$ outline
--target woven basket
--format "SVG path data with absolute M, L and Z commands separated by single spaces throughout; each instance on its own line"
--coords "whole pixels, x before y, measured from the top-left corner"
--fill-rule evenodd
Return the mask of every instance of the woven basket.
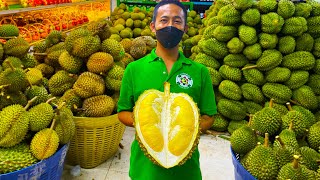
M 76 125 L 76 133 L 74 137 L 71 141 L 69 151 L 68 151 L 66 163 L 72 165 L 79 165 L 83 168 L 93 168 L 101 164 L 114 155 L 118 150 L 120 142 L 124 133 L 125 127 L 118 119 L 117 114 L 105 117 L 74 117 L 74 121 Z

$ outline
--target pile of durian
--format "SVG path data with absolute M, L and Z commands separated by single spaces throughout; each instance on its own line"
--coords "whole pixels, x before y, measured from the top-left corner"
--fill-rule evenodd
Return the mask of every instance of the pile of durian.
M 28 54 L 30 46 L 22 37 L 12 37 L 4 44 L 0 44 L 0 57 L 1 61 L 0 80 L 0 174 L 3 174 L 24 168 L 36 163 L 40 160 L 45 159 L 51 156 L 63 145 L 69 142 L 75 133 L 75 125 L 73 121 L 73 114 L 71 110 L 65 106 L 65 102 L 57 102 L 55 97 L 49 94 L 46 88 L 42 73 L 40 69 L 36 68 L 37 62 L 33 55 Z M 11 30 L 15 31 L 19 30 L 14 26 L 7 26 L 0 28 L 8 34 L 13 34 Z
M 90 23 L 85 27 L 74 30 L 67 34 L 59 31 L 52 31 L 45 40 L 37 43 L 32 46 L 22 38 L 13 36 L 19 30 L 13 25 L 0 26 L 2 35 L 9 38 L 4 44 L 0 44 L 0 149 L 1 153 L 0 158 L 0 173 L 8 173 L 31 165 L 54 154 L 60 145 L 68 143 L 74 135 L 75 127 L 72 116 L 99 117 L 108 116 L 116 112 L 116 106 L 122 79 L 127 64 L 149 53 L 156 45 L 156 41 L 150 36 L 142 36 L 130 39 L 130 47 L 112 38 L 110 29 L 113 25 L 111 21 L 102 19 Z M 8 156 L 11 152 L 12 156 Z
M 155 40 L 155 33 L 151 31 L 149 24 L 152 20 L 154 7 L 152 7 L 148 10 L 144 7 L 134 7 L 131 12 L 128 7 L 122 2 L 118 7 L 115 8 L 111 14 L 111 19 L 112 24 L 109 29 L 110 29 L 111 34 L 110 38 L 115 39 L 119 42 L 125 47 L 130 47 L 131 45 L 130 39 L 142 36 L 152 36 Z M 195 10 L 188 11 L 187 20 L 188 30 L 183 36 L 182 40 L 180 44 L 180 51 L 185 52 L 188 58 L 191 54 L 188 53 L 193 45 L 191 41 L 191 38 L 199 34 L 199 29 L 202 29 L 203 26 L 201 17 Z M 133 57 L 138 60 L 138 57 Z
M 287 0 L 262 0 L 258 1 L 226 0 L 219 0 L 206 12 L 207 16 L 203 21 L 205 27 L 200 31 L 197 45 L 193 46 L 191 58 L 207 66 L 210 73 L 215 91 L 218 111 L 212 129 L 219 131 L 228 131 L 231 135 L 231 146 L 235 153 L 240 155 L 240 162 L 256 179 L 319 179 L 320 141 L 320 30 L 320 3 L 313 1 L 297 3 Z M 267 133 L 268 138 L 263 139 Z

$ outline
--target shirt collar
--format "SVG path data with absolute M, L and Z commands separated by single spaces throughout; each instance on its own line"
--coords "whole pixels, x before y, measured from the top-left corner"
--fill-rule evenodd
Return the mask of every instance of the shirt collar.
M 184 56 L 182 52 L 180 50 L 179 52 L 179 57 L 177 61 L 181 61 L 183 64 L 191 64 L 190 60 Z M 156 61 L 160 59 L 155 52 L 156 49 L 155 48 L 151 51 L 150 56 L 148 61 L 149 63 L 152 62 Z

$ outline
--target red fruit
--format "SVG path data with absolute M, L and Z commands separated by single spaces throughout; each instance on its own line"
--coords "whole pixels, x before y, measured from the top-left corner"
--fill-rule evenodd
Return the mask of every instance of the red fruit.
M 62 29 L 67 29 L 67 25 L 66 24 L 62 24 Z

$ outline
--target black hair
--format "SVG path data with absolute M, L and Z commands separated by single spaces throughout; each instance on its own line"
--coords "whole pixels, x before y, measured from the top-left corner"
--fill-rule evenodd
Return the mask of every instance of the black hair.
M 154 22 L 155 24 L 157 14 L 158 12 L 159 7 L 160 7 L 167 4 L 174 4 L 178 6 L 183 10 L 185 21 L 186 24 L 187 22 L 187 11 L 185 6 L 178 0 L 163 0 L 161 1 L 156 5 L 154 9 L 153 14 L 152 22 Z

